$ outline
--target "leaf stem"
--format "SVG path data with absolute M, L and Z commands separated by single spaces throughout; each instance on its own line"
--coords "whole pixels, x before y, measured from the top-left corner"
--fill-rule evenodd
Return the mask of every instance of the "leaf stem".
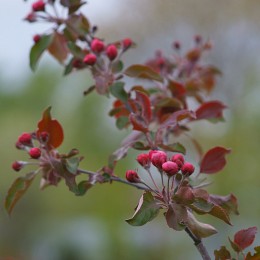
M 208 252 L 201 239 L 197 238 L 187 226 L 185 229 L 185 231 L 190 237 L 193 241 L 203 260 L 211 260 L 211 259 Z

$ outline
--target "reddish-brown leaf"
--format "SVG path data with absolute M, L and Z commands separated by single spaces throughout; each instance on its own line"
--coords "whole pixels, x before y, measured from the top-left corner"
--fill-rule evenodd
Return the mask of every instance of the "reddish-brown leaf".
M 220 120 L 223 119 L 223 111 L 226 107 L 222 102 L 218 101 L 209 101 L 211 102 L 206 102 L 201 105 L 196 111 L 196 118 L 197 120 L 202 119 L 216 119 Z
M 189 118 L 196 118 L 194 112 L 189 110 L 188 110 L 185 109 L 174 112 L 162 125 L 161 123 L 160 129 L 162 129 L 166 128 L 170 126 L 172 127 L 176 126 L 179 121 Z
M 251 252 L 247 252 L 249 253 L 247 254 L 245 260 L 260 260 L 260 246 L 258 246 L 254 248 L 255 251 L 253 255 L 252 256 Z
M 53 33 L 53 39 L 51 43 L 48 48 L 49 53 L 61 63 L 63 63 L 67 57 L 69 51 L 68 51 L 66 38 L 61 34 L 57 32 Z
M 38 124 L 37 134 L 38 138 L 40 137 L 40 133 L 42 132 L 46 132 L 50 135 L 49 136 L 47 144 L 48 145 L 50 149 L 59 147 L 62 144 L 64 136 L 63 134 L 63 130 L 61 125 L 57 120 L 53 119 L 52 119 L 50 111 L 51 109 L 51 107 L 49 107 L 43 112 L 43 116 L 41 120 Z
M 212 174 L 217 172 L 223 169 L 226 164 L 226 161 L 225 156 L 231 152 L 231 150 L 223 147 L 215 147 L 211 149 L 203 156 L 200 167 L 200 173 Z
M 186 90 L 183 84 L 180 83 L 176 81 L 169 81 L 168 87 L 172 93 L 173 97 L 175 97 L 179 99 L 180 98 L 185 95 L 186 91 Z
M 237 215 L 239 215 L 238 208 L 238 204 L 237 199 L 232 193 L 226 196 L 223 196 L 210 194 L 210 201 L 220 206 L 226 210 L 229 213 L 233 212 L 234 213 Z
M 146 122 L 143 118 L 142 116 L 132 113 L 129 115 L 129 119 L 131 123 L 133 126 L 133 130 L 135 130 L 140 131 L 145 133 L 148 132 L 148 126 Z
M 220 219 L 226 223 L 230 225 L 232 225 L 230 221 L 229 215 L 227 213 L 223 208 L 218 205 L 214 205 L 214 206 L 208 214 L 209 214 L 215 217 Z
M 151 103 L 149 97 L 143 92 L 139 91 L 135 91 L 136 95 L 136 100 L 141 104 L 142 108 L 142 112 L 143 116 L 148 123 L 151 121 L 152 113 L 151 107 Z
M 243 250 L 248 247 L 254 242 L 256 233 L 257 233 L 257 228 L 255 227 L 249 227 L 251 228 L 241 230 L 237 232 L 234 236 L 234 243 L 235 243 Z
M 153 80 L 161 82 L 163 82 L 163 78 L 161 77 L 159 73 L 158 73 L 150 67 L 143 65 L 137 64 L 133 64 L 135 65 L 132 65 L 125 70 L 124 74 L 130 77 L 148 79 Z
M 176 203 L 181 204 L 188 205 L 194 202 L 195 198 L 192 188 L 191 188 L 187 186 L 184 186 L 180 187 L 174 196 L 173 199 Z
M 215 260 L 229 260 L 231 259 L 231 255 L 229 251 L 227 250 L 225 246 L 222 246 L 219 250 L 215 250 L 214 253 L 215 256 Z

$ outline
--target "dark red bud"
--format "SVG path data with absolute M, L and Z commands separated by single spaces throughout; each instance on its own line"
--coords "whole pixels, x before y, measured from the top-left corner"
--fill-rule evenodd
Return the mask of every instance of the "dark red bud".
M 126 38 L 122 41 L 123 49 L 125 50 L 129 48 L 133 43 L 131 39 L 130 38 Z
M 104 49 L 105 47 L 104 43 L 100 40 L 98 39 L 94 39 L 91 43 L 91 50 L 97 53 L 101 53 Z
M 150 160 L 149 154 L 139 154 L 136 159 L 140 165 L 144 167 L 145 168 L 149 168 L 150 166 L 151 161 Z
M 194 40 L 196 44 L 200 44 L 202 41 L 202 36 L 200 35 L 195 35 L 194 38 Z
M 117 49 L 115 45 L 109 45 L 106 49 L 106 54 L 111 61 L 115 59 L 116 58 L 118 53 Z
M 40 141 L 44 143 L 48 142 L 49 138 L 49 133 L 45 131 L 43 132 L 41 132 L 40 135 Z
M 162 164 L 166 162 L 167 160 L 167 156 L 165 152 L 161 151 L 157 151 L 151 154 L 151 161 L 154 166 L 160 169 L 162 168 Z
M 45 11 L 45 5 L 44 1 L 40 0 L 37 1 L 32 4 L 32 8 L 34 12 Z
M 127 170 L 126 173 L 126 179 L 130 182 L 135 183 L 139 183 L 140 181 L 140 179 L 136 171 L 132 170 Z
M 195 169 L 195 167 L 193 166 L 194 165 L 188 162 L 187 162 L 185 163 L 184 163 L 181 169 L 182 172 L 185 176 L 186 174 L 190 176 L 194 171 Z
M 34 12 L 32 12 L 28 14 L 24 19 L 25 20 L 31 23 L 36 22 L 37 18 Z
M 97 58 L 96 55 L 89 53 L 91 54 L 88 54 L 84 57 L 83 62 L 88 65 L 93 66 L 96 62 Z
M 181 154 L 176 154 L 172 156 L 171 160 L 174 162 L 181 161 L 183 164 L 185 161 L 185 159 L 183 155 Z
M 18 144 L 19 143 L 23 145 L 28 146 L 32 145 L 32 137 L 30 133 L 25 132 L 24 134 L 23 132 L 23 134 L 19 136 L 18 140 Z
M 24 162 L 19 161 L 15 161 L 12 165 L 13 170 L 17 171 L 17 172 L 21 170 L 23 168 L 24 164 Z
M 40 41 L 41 37 L 39 34 L 37 34 L 33 36 L 33 41 L 36 43 Z
M 179 41 L 177 41 L 173 42 L 173 45 L 172 45 L 174 49 L 179 50 L 181 47 L 181 45 Z
M 29 151 L 29 155 L 32 157 L 30 158 L 37 159 L 41 156 L 41 150 L 39 148 L 35 147 L 33 149 L 32 147 Z

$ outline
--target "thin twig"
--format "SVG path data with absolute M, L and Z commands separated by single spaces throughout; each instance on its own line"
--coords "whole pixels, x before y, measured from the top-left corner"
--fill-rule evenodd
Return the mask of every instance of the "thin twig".
M 138 189 L 145 190 L 151 190 L 146 187 L 140 186 L 139 184 L 135 183 L 128 182 L 128 181 L 115 176 L 110 176 L 110 180 L 122 183 L 128 185 L 132 186 Z M 87 170 L 79 169 L 78 168 L 78 172 L 81 173 L 91 175 L 91 176 L 96 175 L 100 175 L 100 173 L 95 172 Z
M 197 238 L 191 231 L 187 226 L 185 229 L 186 232 L 190 237 L 193 241 L 203 260 L 211 260 L 211 259 L 208 252 L 201 239 Z

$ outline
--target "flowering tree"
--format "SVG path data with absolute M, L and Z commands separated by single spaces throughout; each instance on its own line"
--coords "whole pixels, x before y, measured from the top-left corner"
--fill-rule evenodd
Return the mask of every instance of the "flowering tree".
M 16 148 L 30 155 L 31 161 L 15 161 L 11 167 L 16 171 L 20 171 L 29 164 L 35 165 L 35 169 L 15 180 L 8 191 L 5 201 L 5 209 L 10 215 L 17 202 L 27 190 L 37 175 L 41 175 L 40 189 L 50 186 L 57 186 L 63 179 L 69 190 L 78 196 L 84 196 L 88 190 L 96 185 L 117 182 L 142 190 L 143 192 L 133 215 L 125 221 L 132 226 L 141 226 L 153 220 L 162 210 L 168 227 L 176 231 L 184 231 L 190 236 L 203 259 L 211 259 L 202 239 L 215 234 L 217 230 L 209 224 L 200 222 L 196 215 L 210 215 L 221 220 L 231 226 L 230 213 L 238 214 L 237 200 L 234 194 L 223 195 L 209 194 L 206 189 L 208 183 L 205 176 L 217 173 L 226 166 L 226 157 L 232 150 L 217 145 L 204 153 L 199 143 L 189 132 L 193 122 L 205 120 L 216 123 L 223 120 L 223 111 L 227 106 L 218 100 L 210 100 L 210 94 L 215 87 L 216 79 L 221 73 L 214 65 L 202 63 L 203 54 L 211 50 L 212 44 L 198 35 L 194 37 L 193 47 L 185 52 L 179 42 L 173 42 L 173 55 L 165 56 L 163 52 L 157 51 L 154 57 L 142 64 L 134 64 L 125 68 L 122 58 L 125 52 L 131 51 L 136 45 L 130 37 L 109 43 L 97 36 L 97 27 L 91 25 L 87 18 L 79 10 L 86 3 L 81 0 L 39 0 L 31 4 L 31 11 L 24 19 L 30 23 L 45 22 L 51 24 L 48 33 L 38 34 L 33 37 L 34 43 L 30 52 L 30 68 L 35 70 L 43 53 L 48 52 L 60 63 L 64 66 L 64 76 L 78 70 L 89 70 L 95 83 L 83 93 L 87 95 L 94 91 L 105 98 L 112 98 L 114 102 L 108 114 L 113 118 L 118 129 L 131 128 L 131 132 L 122 142 L 119 148 L 109 156 L 107 164 L 102 166 L 95 172 L 80 168 L 80 163 L 83 159 L 78 150 L 73 149 L 66 153 L 60 153 L 58 150 L 64 139 L 63 129 L 58 120 L 52 118 L 50 106 L 45 110 L 34 131 L 21 133 L 16 143 Z M 233 240 L 229 239 L 233 249 L 237 254 L 237 259 L 241 256 L 245 259 L 260 259 L 260 247 L 256 247 L 254 253 L 245 253 L 244 250 L 253 243 L 256 232 L 256 226 L 236 233 Z M 118 161 L 127 156 L 130 149 L 140 150 L 136 160 L 148 178 L 143 178 L 137 170 L 127 170 L 124 177 L 115 175 L 115 169 Z M 199 159 L 195 164 L 186 160 L 186 147 L 179 141 L 184 135 L 195 147 Z M 231 259 L 231 253 L 224 246 L 214 252 L 215 259 Z M 126 86 L 128 77 L 136 79 L 137 85 Z M 76 178 L 80 175 L 86 176 L 85 180 L 78 182 Z M 66 16 L 61 16 L 61 8 L 66 9 Z M 191 106 L 191 100 L 197 105 Z

